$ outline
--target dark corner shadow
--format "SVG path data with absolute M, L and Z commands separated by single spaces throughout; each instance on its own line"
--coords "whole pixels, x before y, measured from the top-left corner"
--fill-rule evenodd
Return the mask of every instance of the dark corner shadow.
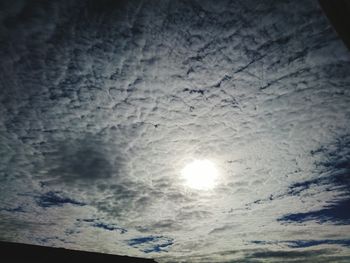
M 1 262 L 21 263 L 24 262 L 46 263 L 47 262 L 62 262 L 66 263 L 73 262 L 81 262 L 88 263 L 86 262 L 121 263 L 155 263 L 155 261 L 151 259 L 138 258 L 99 253 L 87 252 L 82 251 L 72 250 L 61 248 L 56 248 L 33 245 L 6 242 L 0 241 L 0 246 L 1 256 L 0 258 Z
M 319 2 L 323 10 L 332 24 L 339 36 L 344 42 L 349 50 L 350 50 L 350 29 L 349 31 L 350 25 L 350 1 L 346 0 L 319 0 Z

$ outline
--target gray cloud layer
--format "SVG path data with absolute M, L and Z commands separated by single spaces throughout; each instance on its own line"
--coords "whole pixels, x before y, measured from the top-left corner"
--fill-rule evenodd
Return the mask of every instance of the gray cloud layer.
M 293 1 L 170 1 L 1 1 L 0 6 L 0 171 L 0 239 L 128 255 L 154 257 L 161 262 L 183 261 L 196 262 L 264 261 L 297 260 L 345 262 L 350 255 L 349 248 L 336 242 L 320 242 L 324 240 L 343 240 L 350 229 L 347 220 L 317 220 L 332 202 L 336 208 L 348 200 L 348 162 L 350 59 L 348 52 L 331 27 L 316 1 L 308 0 L 297 6 Z M 179 175 L 182 168 L 191 160 L 203 158 L 214 161 L 220 172 L 219 184 L 212 192 L 195 191 L 185 187 Z M 292 248 L 282 241 L 314 240 L 317 245 L 307 248 Z

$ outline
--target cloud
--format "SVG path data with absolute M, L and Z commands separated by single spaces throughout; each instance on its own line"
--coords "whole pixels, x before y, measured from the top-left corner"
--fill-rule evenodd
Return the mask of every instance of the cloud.
M 319 250 L 313 251 L 285 251 L 281 250 L 283 251 L 270 251 L 254 252 L 251 256 L 257 258 L 270 259 L 274 258 L 285 259 L 299 259 L 313 257 L 318 256 L 324 254 L 325 254 L 329 251 L 317 251 Z
M 342 246 L 347 247 L 350 245 L 350 241 L 347 239 L 326 239 L 322 240 L 289 240 L 269 241 L 265 241 L 257 240 L 251 241 L 251 243 L 261 245 L 266 245 L 277 244 L 281 245 L 285 244 L 290 248 L 304 248 L 323 245 L 328 245 L 326 244 L 333 245 L 338 245 Z
M 328 249 L 318 249 L 303 251 L 284 250 L 282 249 L 277 250 L 257 249 L 247 249 L 243 250 L 237 250 L 239 251 L 232 250 L 224 251 L 212 254 L 205 254 L 205 253 L 201 256 L 197 256 L 185 257 L 181 256 L 177 257 L 174 261 L 168 261 L 161 258 L 157 259 L 157 262 L 216 262 L 228 263 L 235 262 L 246 262 L 250 263 L 265 262 L 265 261 L 272 262 L 280 262 L 281 260 L 285 262 L 297 262 L 301 261 L 314 262 L 345 262 L 350 258 L 348 257 L 337 256 L 335 252 Z M 231 259 L 226 259 L 227 254 L 231 256 Z
M 333 254 L 330 250 L 326 249 L 318 249 L 320 250 L 297 251 L 282 250 L 276 251 L 271 250 L 269 251 L 262 251 L 254 252 L 246 258 L 257 258 L 259 263 L 263 260 L 269 260 L 273 262 L 276 261 L 282 260 L 286 262 L 304 261 L 311 262 L 346 262 L 350 257 L 340 257 Z
M 51 147 L 51 152 L 45 154 L 45 162 L 43 163 L 44 167 L 50 175 L 49 179 L 52 181 L 53 176 L 58 183 L 69 184 L 90 184 L 97 180 L 105 180 L 113 176 L 118 177 L 118 171 L 120 168 L 121 163 L 118 156 L 112 161 L 113 154 L 108 155 L 110 151 L 106 147 L 102 141 L 85 134 L 84 138 L 80 138 L 75 140 L 58 143 L 58 145 L 53 144 Z
M 291 1 L 221 1 L 109 1 L 68 1 L 1 1 L 0 16 L 0 136 L 0 224 L 1 237 L 19 242 L 34 243 L 46 242 L 50 245 L 102 252 L 154 257 L 163 262 L 181 261 L 200 262 L 279 261 L 282 256 L 290 261 L 335 259 L 340 262 L 348 257 L 348 246 L 337 246 L 338 259 L 329 248 L 334 248 L 333 240 L 345 240 L 348 232 L 348 196 L 349 124 L 349 54 L 315 1 L 305 1 L 297 6 Z M 194 159 L 209 159 L 217 165 L 220 175 L 217 186 L 213 191 L 201 192 L 185 187 L 179 175 L 183 167 Z M 315 246 L 290 248 L 285 240 L 327 241 L 321 245 L 324 250 L 310 250 Z M 267 240 L 264 244 L 250 241 Z

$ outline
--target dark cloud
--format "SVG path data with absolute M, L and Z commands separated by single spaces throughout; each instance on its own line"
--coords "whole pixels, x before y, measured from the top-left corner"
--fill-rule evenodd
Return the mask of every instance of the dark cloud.
M 50 147 L 50 151 L 44 153 L 45 158 L 44 167 L 48 172 L 50 176 L 48 181 L 51 182 L 53 178 L 55 183 L 74 184 L 88 185 L 96 181 L 101 181 L 109 179 L 112 177 L 118 178 L 122 164 L 122 159 L 116 148 L 112 149 L 105 144 L 102 140 L 92 136 L 83 136 L 83 138 L 56 143 L 52 144 L 48 142 L 46 148 Z
M 98 17 L 102 15 L 109 15 L 114 12 L 121 11 L 124 9 L 128 2 L 135 2 L 137 1 L 119 0 L 121 1 L 106 0 L 102 0 L 98 2 L 97 2 L 93 0 L 89 0 L 87 1 L 86 2 L 86 9 L 88 10 L 89 14 L 90 15 L 94 15 Z
M 101 211 L 106 213 L 112 217 L 119 218 L 128 218 L 130 212 L 137 211 L 141 214 L 144 211 L 151 205 L 153 201 L 151 197 L 147 196 L 144 198 L 142 197 L 142 193 L 147 193 L 149 189 L 147 186 L 139 182 L 134 182 L 127 180 L 120 180 L 118 184 L 114 183 L 106 184 L 102 184 L 103 189 L 104 189 L 101 195 L 101 198 L 97 198 L 93 200 L 93 205 Z
M 54 192 L 50 191 L 35 198 L 36 200 L 37 205 L 38 205 L 44 208 L 47 208 L 55 206 L 62 206 L 66 204 L 70 204 L 79 206 L 83 206 L 86 205 L 85 203 L 71 199 L 72 198 L 62 196 L 62 193 L 58 192 Z
M 272 259 L 276 258 L 283 259 L 297 259 L 310 258 L 324 254 L 326 254 L 330 252 L 327 250 L 323 250 L 303 251 L 286 251 L 280 250 L 278 251 L 263 251 L 255 252 L 251 254 L 251 257 L 259 259 Z
M 282 262 L 280 261 L 287 262 L 299 262 L 322 263 L 326 263 L 331 262 L 344 263 L 349 261 L 350 257 L 346 256 L 341 256 L 337 255 L 337 251 L 329 249 L 320 249 L 316 250 L 299 251 L 281 250 L 275 250 L 277 251 L 270 250 L 253 252 L 246 255 L 246 259 L 254 259 L 258 262 Z
M 165 262 L 182 262 L 186 263 L 195 262 L 201 262 L 208 263 L 212 262 L 231 263 L 248 263 L 271 262 L 307 262 L 316 263 L 320 262 L 323 263 L 334 262 L 345 263 L 350 257 L 337 255 L 337 251 L 329 249 L 325 249 L 305 250 L 306 251 L 286 250 L 281 249 L 279 250 L 247 249 L 243 249 L 241 250 L 231 250 L 208 254 L 209 253 L 204 253 L 200 256 L 181 257 L 177 257 L 176 260 L 170 260 Z M 235 258 L 230 260 L 223 259 L 228 255 Z
M 45 222 L 41 222 L 38 220 L 32 220 L 24 219 L 16 213 L 9 213 L 5 214 L 1 213 L 0 220 L 0 239 L 4 241 L 4 240 L 12 242 L 24 242 L 26 239 L 25 235 L 29 235 L 32 237 L 39 234 L 41 230 L 49 228 L 52 225 Z
M 166 219 L 162 220 L 156 220 L 156 222 L 150 224 L 146 224 L 137 228 L 141 233 L 148 233 L 153 230 L 155 230 L 158 232 L 174 231 L 179 230 L 182 228 L 181 222 L 173 219 Z
M 56 241 L 57 242 L 61 244 L 69 244 L 74 243 L 69 241 L 68 241 L 61 237 L 55 236 L 52 236 L 48 237 L 35 237 L 34 240 L 35 240 L 37 244 L 44 246 L 55 246 Z
M 7 208 L 3 207 L 5 208 L 0 208 L 0 211 L 4 211 L 12 213 L 15 212 L 25 212 L 24 208 L 21 206 L 16 206 L 18 207 L 11 208 Z
M 266 235 L 272 239 L 287 235 L 294 240 L 302 225 L 282 223 L 312 219 L 331 223 L 317 226 L 328 234 L 335 233 L 329 240 L 345 238 L 334 222 L 348 223 L 348 160 L 346 151 L 329 151 L 340 147 L 326 144 L 347 131 L 349 120 L 349 56 L 315 0 L 296 5 L 294 1 L 216 0 L 162 1 L 64 0 L 60 1 L 2 0 L 0 6 L 0 235 L 6 239 L 66 246 L 70 240 L 81 249 L 115 253 L 160 255 L 170 261 L 180 254 L 183 262 L 215 262 L 237 257 L 237 262 L 277 261 L 284 251 L 285 259 L 298 261 L 303 255 L 285 251 L 255 250 L 247 251 L 246 247 L 263 245 L 246 241 Z M 220 167 L 220 181 L 213 192 L 197 192 L 183 186 L 179 174 L 186 162 L 194 158 L 211 158 Z M 314 240 L 327 240 L 317 235 L 318 228 L 301 229 Z M 265 243 L 270 250 L 277 244 Z M 311 253 L 304 257 L 320 258 Z M 36 220 L 41 220 L 38 224 L 29 225 Z M 308 246 L 314 243 L 295 243 Z M 343 148 L 349 148 L 342 139 Z M 285 220 L 275 221 L 281 215 Z

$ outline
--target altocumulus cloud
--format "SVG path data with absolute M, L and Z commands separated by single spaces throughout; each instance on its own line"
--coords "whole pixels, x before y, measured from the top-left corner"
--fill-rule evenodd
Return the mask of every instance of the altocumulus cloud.
M 350 255 L 347 234 L 349 230 L 349 202 L 349 115 L 350 56 L 315 0 L 308 0 L 296 5 L 294 1 L 197 1 L 108 1 L 6 1 L 0 3 L 0 169 L 0 235 L 6 240 L 136 256 L 154 257 L 160 262 L 238 262 L 275 261 L 346 262 Z M 210 159 L 217 165 L 220 175 L 216 188 L 211 191 L 198 191 L 185 188 L 180 178 L 181 169 L 192 159 Z

